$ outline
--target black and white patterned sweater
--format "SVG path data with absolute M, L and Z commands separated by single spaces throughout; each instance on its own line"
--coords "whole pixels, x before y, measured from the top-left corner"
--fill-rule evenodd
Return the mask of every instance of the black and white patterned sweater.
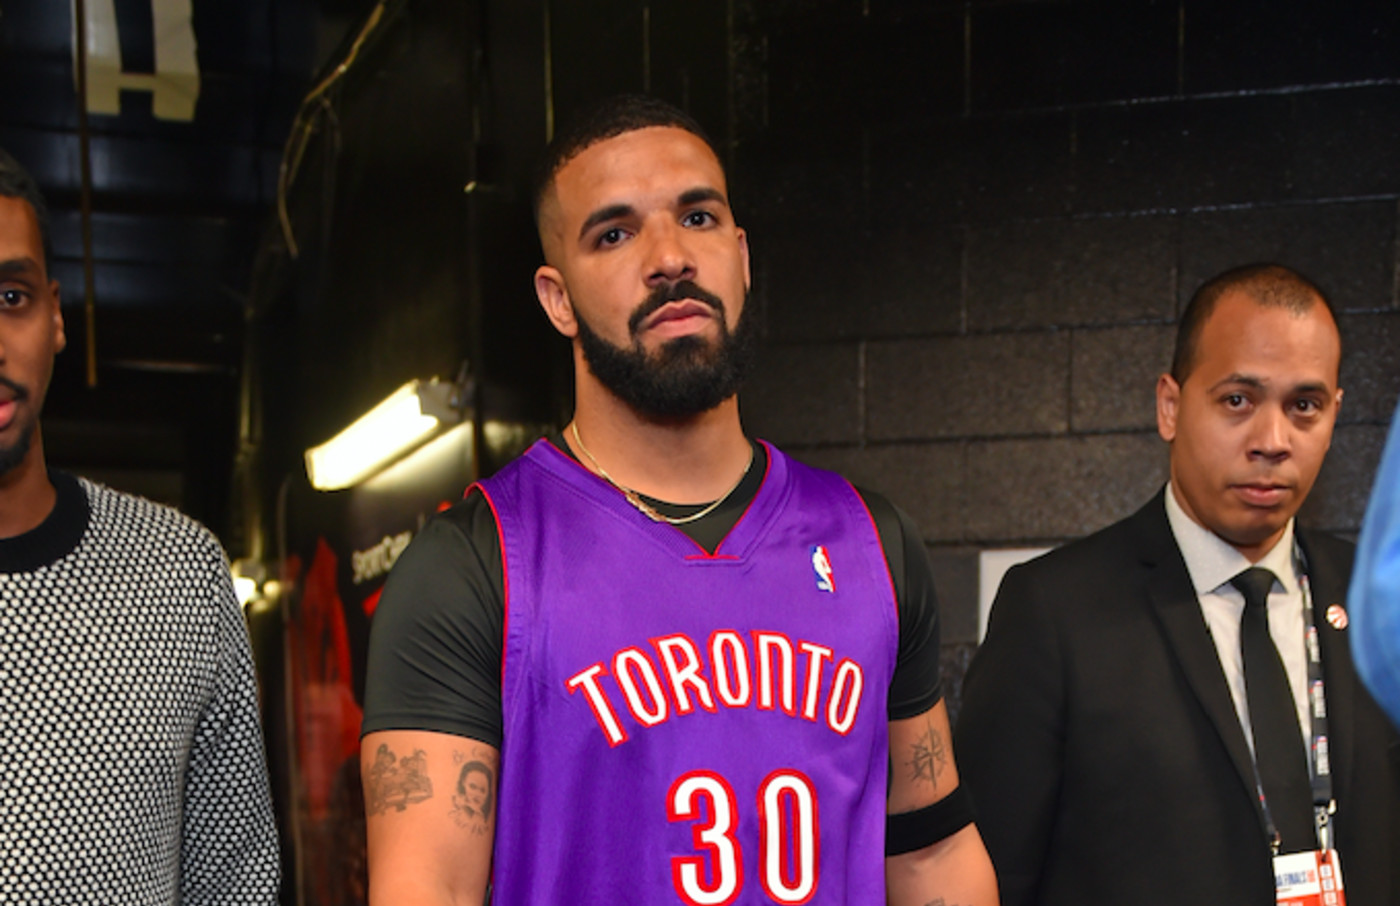
M 0 903 L 275 904 L 279 879 L 278 849 L 258 714 L 256 686 L 246 629 L 222 549 L 207 529 L 166 507 L 54 471 L 58 500 L 46 522 L 24 535 L 0 541 Z

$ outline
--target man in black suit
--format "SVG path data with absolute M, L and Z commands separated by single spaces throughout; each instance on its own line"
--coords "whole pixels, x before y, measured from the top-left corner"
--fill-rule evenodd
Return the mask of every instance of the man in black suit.
M 1355 676 L 1347 643 L 1344 603 L 1353 545 L 1295 526 L 1294 516 L 1312 487 L 1327 451 L 1342 397 L 1338 384 L 1340 340 L 1331 306 L 1313 284 L 1286 268 L 1266 264 L 1229 271 L 1200 288 L 1182 317 L 1172 371 L 1157 382 L 1158 433 L 1170 444 L 1170 483 L 1136 515 L 1009 572 L 998 591 L 986 640 L 969 670 L 955 740 L 1006 904 L 1268 906 L 1276 901 L 1271 855 L 1336 846 L 1350 906 L 1400 904 L 1396 847 L 1397 786 L 1390 728 Z

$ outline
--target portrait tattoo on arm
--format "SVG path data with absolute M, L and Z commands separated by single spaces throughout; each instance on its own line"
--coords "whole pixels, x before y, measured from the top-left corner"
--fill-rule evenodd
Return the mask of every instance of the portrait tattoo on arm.
M 458 825 L 478 835 L 487 834 L 492 826 L 496 781 L 490 753 L 477 749 L 469 755 L 454 751 L 454 763 L 460 766 L 452 800 L 452 817 Z
M 391 808 L 402 811 L 409 805 L 431 798 L 433 794 L 431 781 L 426 772 L 426 753 L 420 748 L 398 759 L 386 744 L 381 744 L 377 750 L 374 763 L 367 772 L 365 786 L 366 811 L 370 816 L 386 812 Z
M 938 776 L 946 770 L 948 763 L 948 748 L 943 736 L 933 725 L 932 720 L 927 720 L 925 732 L 916 739 L 909 750 L 909 757 L 905 764 L 909 768 L 911 780 L 931 783 L 936 791 L 938 784 Z

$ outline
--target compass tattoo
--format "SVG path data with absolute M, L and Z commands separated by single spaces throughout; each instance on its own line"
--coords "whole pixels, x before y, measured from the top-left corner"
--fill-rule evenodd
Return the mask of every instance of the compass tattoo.
M 926 725 L 926 731 L 915 740 L 910 750 L 910 757 L 905 763 L 910 772 L 911 780 L 929 782 L 937 789 L 939 775 L 945 771 L 948 765 L 948 749 L 946 741 L 930 720 Z

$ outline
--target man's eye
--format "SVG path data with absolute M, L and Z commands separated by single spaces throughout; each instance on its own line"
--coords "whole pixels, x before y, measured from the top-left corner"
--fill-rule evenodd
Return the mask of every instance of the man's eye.
M 1246 401 L 1245 397 L 1241 394 L 1229 394 L 1222 399 L 1225 405 L 1230 408 L 1239 408 L 1245 405 Z
M 704 226 L 716 221 L 714 215 L 707 211 L 698 210 L 689 212 L 683 217 L 683 224 L 689 227 L 695 227 Z
M 617 244 L 624 238 L 624 231 L 620 228 L 615 227 L 607 230 L 600 234 L 598 238 L 598 244 L 601 246 L 608 246 Z
M 7 307 L 13 307 L 22 304 L 26 298 L 26 293 L 18 289 L 6 289 L 0 291 L 0 303 Z
M 1320 408 L 1319 404 L 1315 401 L 1310 399 L 1300 399 L 1295 402 L 1295 407 L 1301 412 L 1305 414 L 1311 414 L 1317 412 Z

